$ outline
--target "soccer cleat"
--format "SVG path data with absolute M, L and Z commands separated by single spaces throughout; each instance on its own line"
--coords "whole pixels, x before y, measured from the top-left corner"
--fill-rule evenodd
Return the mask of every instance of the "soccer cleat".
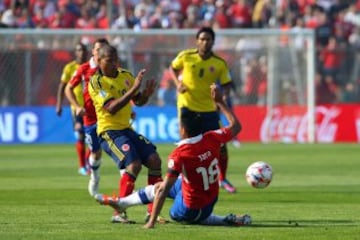
M 126 216 L 126 212 L 121 212 L 123 213 L 118 213 L 113 215 L 111 218 L 111 222 L 114 223 L 130 224 L 134 224 L 137 222 L 128 219 L 127 214 Z
M 115 209 L 117 213 L 125 213 L 125 208 L 122 207 L 118 197 L 115 196 L 111 197 L 104 194 L 97 194 L 93 197 L 95 197 L 96 201 L 100 203 L 102 205 L 108 205 Z M 119 214 L 114 214 L 114 216 L 118 215 Z
M 80 167 L 82 168 L 79 168 L 78 173 L 81 175 L 85 176 L 89 175 L 89 174 L 88 170 L 84 167 Z
M 231 193 L 235 193 L 236 192 L 236 188 L 226 179 L 224 179 L 224 180 L 220 182 L 220 187 L 224 188 L 227 192 Z
M 158 216 L 157 219 L 157 223 L 162 224 L 166 224 L 170 222 L 170 221 L 165 218 L 161 216 Z M 147 213 L 145 217 L 145 223 L 147 223 L 149 221 L 150 217 L 150 213 Z
M 100 180 L 100 176 L 96 177 L 92 175 L 91 176 L 89 180 L 88 187 L 88 191 L 91 196 L 95 196 L 98 192 L 99 184 Z
M 251 216 L 246 214 L 242 215 L 229 214 L 224 218 L 224 222 L 229 225 L 234 226 L 242 226 L 251 225 L 252 221 Z

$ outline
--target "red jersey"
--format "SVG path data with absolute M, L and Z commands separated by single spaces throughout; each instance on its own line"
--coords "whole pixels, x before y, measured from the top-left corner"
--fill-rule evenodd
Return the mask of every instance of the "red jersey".
M 76 87 L 77 85 L 82 84 L 83 88 L 84 103 L 84 107 L 86 111 L 86 113 L 84 116 L 84 126 L 89 126 L 95 124 L 97 121 L 95 109 L 92 101 L 88 91 L 88 84 L 92 75 L 94 75 L 98 68 L 96 63 L 94 61 L 93 56 L 89 61 L 79 66 L 76 72 L 69 82 L 69 83 L 72 87 Z
M 180 141 L 177 147 L 169 156 L 168 165 L 167 177 L 175 177 L 182 173 L 182 192 L 185 205 L 192 209 L 200 209 L 212 202 L 217 198 L 219 190 L 219 185 L 218 181 L 219 169 L 218 162 L 220 158 L 220 145 L 227 142 L 232 139 L 231 131 L 227 128 L 223 128 L 217 130 L 209 131 L 204 134 L 189 138 Z

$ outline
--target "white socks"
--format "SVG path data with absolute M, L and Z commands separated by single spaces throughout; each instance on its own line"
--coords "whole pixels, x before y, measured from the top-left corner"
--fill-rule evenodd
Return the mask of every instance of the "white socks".
M 123 198 L 120 198 L 119 202 L 122 207 L 127 208 L 131 206 L 149 204 L 147 203 L 153 202 L 155 194 L 155 189 L 154 185 L 149 185 L 144 188 L 141 188 L 140 190 L 133 193 Z
M 89 157 L 89 163 L 91 171 L 91 177 L 95 178 L 99 178 L 100 177 L 99 174 L 99 168 L 101 164 L 101 159 L 97 160 L 95 160 L 94 156 L 91 154 Z

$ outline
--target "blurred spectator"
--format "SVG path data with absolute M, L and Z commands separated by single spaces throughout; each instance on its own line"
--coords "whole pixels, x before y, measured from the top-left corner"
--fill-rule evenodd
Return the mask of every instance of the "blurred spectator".
M 332 86 L 330 81 L 329 84 L 325 82 L 324 78 L 321 73 L 316 73 L 315 78 L 315 90 L 316 104 L 325 104 L 336 103 L 336 101 L 337 97 L 335 91 L 334 93 L 335 88 Z
M 161 78 L 157 95 L 157 105 L 162 106 L 169 105 L 176 106 L 177 95 L 177 91 L 176 86 L 173 81 L 171 73 L 169 67 L 170 63 L 169 62 L 165 62 L 161 70 Z
M 76 22 L 79 15 L 77 15 L 77 11 L 75 5 L 66 0 L 60 0 L 62 1 L 58 1 L 58 9 L 53 15 L 49 16 L 49 28 L 71 28 L 75 27 L 75 22 Z
M 341 67 L 344 53 L 342 49 L 339 46 L 336 38 L 335 37 L 331 37 L 326 47 L 321 51 L 320 56 L 320 61 L 322 65 L 322 70 L 325 77 L 331 77 L 333 82 L 336 83 L 337 79 L 337 75 Z
M 98 11 L 96 15 L 97 25 L 98 28 L 107 29 L 108 29 L 110 25 L 109 24 L 109 20 L 107 16 L 107 9 L 106 4 L 101 4 Z
M 230 28 L 231 26 L 231 19 L 226 13 L 227 5 L 224 0 L 217 0 L 215 5 L 216 7 L 214 17 L 216 28 Z
M 45 17 L 44 13 L 44 9 L 42 8 L 38 8 L 35 12 L 35 14 L 32 19 L 32 21 L 34 24 L 35 28 L 48 28 L 49 24 L 49 22 L 47 18 Z
M 267 80 L 266 75 L 267 77 L 267 72 L 265 67 L 266 63 L 264 59 L 260 59 L 254 58 L 248 62 L 245 72 L 246 75 L 242 91 L 245 98 L 245 103 L 250 104 L 256 104 L 263 105 L 265 102 L 266 86 Z
M 91 9 L 85 8 L 87 7 L 82 7 L 81 9 L 80 16 L 77 20 L 75 24 L 75 27 L 81 29 L 92 29 L 96 28 L 96 17 L 92 15 L 91 14 Z
M 321 47 L 325 47 L 328 43 L 329 39 L 333 33 L 332 30 L 328 17 L 325 12 L 321 11 L 318 14 L 318 19 L 317 17 L 318 23 L 318 25 L 316 29 L 316 40 L 317 44 L 321 49 Z
M 47 18 L 51 16 L 57 11 L 55 2 L 50 0 L 35 0 L 32 8 L 32 12 L 36 14 L 37 12 L 38 14 L 40 10 L 42 13 L 43 18 L 47 19 Z
M 229 7 L 227 11 L 227 15 L 231 18 L 232 22 L 232 26 L 236 28 L 244 28 L 251 27 L 251 12 L 250 8 L 246 2 L 245 0 L 233 0 L 233 2 Z
M 158 101 L 158 106 L 166 106 L 164 105 L 176 106 L 177 92 L 176 86 L 173 81 L 172 79 L 167 81 L 166 81 L 164 86 L 159 88 L 158 91 L 157 95 Z
M 3 24 L 5 28 L 6 27 L 13 28 L 17 27 L 16 25 L 17 17 L 15 11 L 17 10 L 14 8 L 9 8 L 4 11 L 1 16 L 1 24 Z
M 341 102 L 346 103 L 356 103 L 358 101 L 356 89 L 355 84 L 353 82 L 349 82 L 347 83 L 346 83 L 344 88 L 341 94 Z
M 254 7 L 252 15 L 252 26 L 256 28 L 268 27 L 269 25 L 270 20 L 272 16 L 272 5 L 271 0 L 257 0 Z
M 200 23 L 200 19 L 199 8 L 197 4 L 192 3 L 192 4 L 189 5 L 186 10 L 186 15 L 183 24 L 183 28 L 195 28 L 199 27 Z
M 32 20 L 29 10 L 25 8 L 22 8 L 19 16 L 16 21 L 16 26 L 19 28 L 34 28 L 35 26 L 34 22 Z

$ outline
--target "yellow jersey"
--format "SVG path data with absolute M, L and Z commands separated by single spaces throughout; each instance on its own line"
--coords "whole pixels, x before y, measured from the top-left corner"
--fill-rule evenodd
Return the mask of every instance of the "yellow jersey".
M 131 127 L 130 123 L 132 110 L 131 103 L 128 103 L 114 114 L 109 113 L 104 107 L 107 103 L 111 100 L 117 99 L 123 96 L 133 85 L 135 80 L 132 74 L 128 71 L 124 69 L 118 69 L 118 73 L 117 77 L 113 78 L 107 77 L 98 72 L 91 77 L 88 87 L 89 93 L 94 105 L 96 111 L 97 119 L 97 134 L 100 135 L 104 132 L 108 130 L 122 130 Z
M 170 66 L 174 69 L 182 71 L 182 79 L 180 79 L 186 87 L 187 91 L 183 93 L 178 93 L 177 108 L 186 107 L 197 112 L 207 112 L 216 111 L 216 106 L 211 98 L 210 87 L 211 84 L 216 83 L 223 85 L 231 82 L 231 79 L 228 67 L 224 59 L 214 54 L 209 59 L 203 60 L 198 53 L 197 49 L 189 49 L 180 52 L 172 62 Z
M 61 77 L 61 82 L 65 83 L 66 84 L 69 82 L 75 73 L 79 65 L 75 60 L 74 60 L 65 65 Z M 82 107 L 84 104 L 82 86 L 80 83 L 79 85 L 74 88 L 73 91 L 77 101 Z M 72 108 L 74 107 L 72 106 L 71 106 Z

